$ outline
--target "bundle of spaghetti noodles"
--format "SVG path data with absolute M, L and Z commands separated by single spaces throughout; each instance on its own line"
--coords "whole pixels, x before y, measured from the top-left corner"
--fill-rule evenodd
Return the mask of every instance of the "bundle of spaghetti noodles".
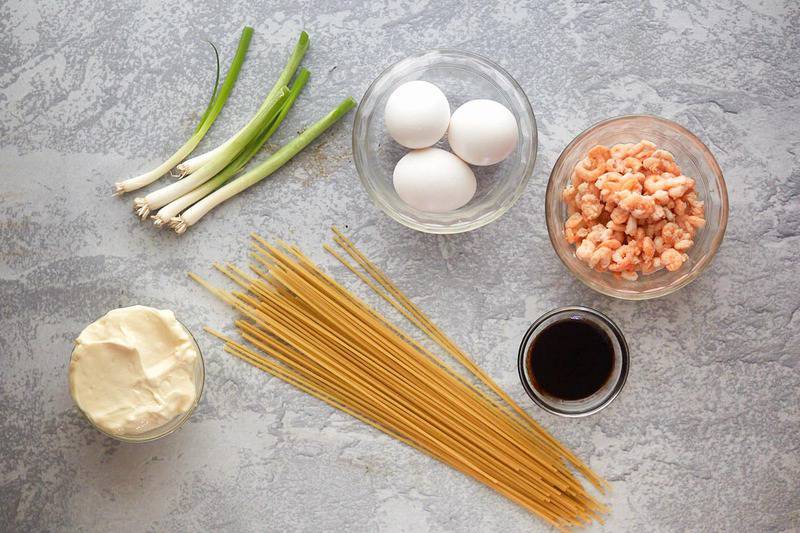
M 563 531 L 601 518 L 608 509 L 591 495 L 572 471 L 576 470 L 602 493 L 608 485 L 526 413 L 336 228 L 334 240 L 350 259 L 330 246 L 325 248 L 377 294 L 438 345 L 446 357 L 440 356 L 322 271 L 296 247 L 280 242 L 275 245 L 256 235 L 252 235 L 252 264 L 247 272 L 231 264 L 215 266 L 242 290 L 225 291 L 190 273 L 191 277 L 237 310 L 243 316 L 235 322 L 243 343 L 206 328 L 225 342 L 226 351 L 481 482 Z

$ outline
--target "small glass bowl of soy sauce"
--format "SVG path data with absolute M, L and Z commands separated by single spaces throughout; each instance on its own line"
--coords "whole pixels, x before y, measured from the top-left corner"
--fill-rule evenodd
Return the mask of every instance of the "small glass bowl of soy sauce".
M 567 417 L 583 417 L 597 412 L 605 407 L 618 396 L 626 381 L 629 368 L 629 355 L 627 343 L 619 327 L 603 314 L 590 308 L 575 306 L 557 309 L 547 313 L 534 322 L 525 335 L 521 344 L 518 357 L 518 370 L 522 384 L 527 394 L 537 405 L 554 414 Z

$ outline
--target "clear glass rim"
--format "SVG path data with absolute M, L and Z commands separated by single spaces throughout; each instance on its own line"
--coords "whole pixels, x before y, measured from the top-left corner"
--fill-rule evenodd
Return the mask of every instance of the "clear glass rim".
M 144 436 L 128 435 L 120 435 L 108 432 L 96 425 L 89 415 L 81 409 L 74 397 L 70 394 L 76 408 L 92 427 L 107 437 L 123 442 L 132 443 L 137 443 L 150 442 L 161 438 L 171 434 L 181 428 L 189 419 L 194 412 L 201 401 L 205 380 L 205 368 L 203 354 L 193 334 L 181 321 L 176 318 L 176 320 L 189 335 L 193 344 L 197 351 L 198 355 L 196 375 L 200 377 L 198 385 L 196 384 L 197 389 L 195 397 L 190 408 L 178 417 L 157 428 L 151 430 L 152 434 L 144 434 Z M 70 362 L 71 362 L 76 346 L 74 346 L 70 356 Z M 169 428 L 162 432 L 157 431 L 162 428 Z
M 711 263 L 723 240 L 727 225 L 729 209 L 727 188 L 721 168 L 708 147 L 695 135 L 683 126 L 665 118 L 647 114 L 633 114 L 614 117 L 597 122 L 580 133 L 563 149 L 550 174 L 545 196 L 545 218 L 550 242 L 552 247 L 561 261 L 576 278 L 590 288 L 605 295 L 624 300 L 643 300 L 657 298 L 673 293 L 695 280 Z M 564 255 L 566 253 L 560 243 L 563 221 L 556 223 L 550 205 L 554 194 L 560 195 L 557 182 L 557 175 L 574 146 L 597 129 L 613 123 L 636 119 L 645 119 L 660 123 L 681 133 L 693 141 L 701 148 L 703 156 L 711 168 L 715 182 L 719 190 L 720 213 L 719 224 L 708 250 L 693 267 L 688 274 L 668 285 L 657 289 L 639 292 L 618 290 L 593 280 L 574 268 Z
M 630 365 L 629 347 L 621 330 L 608 316 L 592 308 L 581 306 L 567 306 L 548 311 L 537 319 L 528 329 L 523 337 L 518 353 L 518 372 L 523 389 L 533 402 L 541 408 L 555 415 L 570 418 L 579 418 L 594 414 L 604 409 L 615 399 L 619 396 L 627 381 Z M 529 348 L 540 326 L 549 319 L 562 315 L 568 315 L 576 312 L 583 313 L 604 324 L 614 335 L 620 348 L 619 354 L 615 353 L 615 360 L 619 357 L 620 367 L 620 373 L 610 390 L 594 404 L 582 410 L 568 411 L 550 403 L 533 389 L 527 376 L 527 361 Z
M 495 221 L 508 211 L 521 197 L 533 172 L 538 152 L 538 128 L 535 116 L 529 100 L 525 92 L 516 80 L 502 67 L 489 59 L 475 53 L 453 49 L 437 48 L 418 52 L 393 63 L 382 71 L 369 86 L 362 97 L 356 110 L 352 135 L 352 151 L 359 180 L 373 203 L 394 220 L 414 230 L 434 234 L 454 234 L 474 230 Z M 501 75 L 521 97 L 524 112 L 532 125 L 531 138 L 531 148 L 528 154 L 528 160 L 522 172 L 522 176 L 513 193 L 500 205 L 488 213 L 472 221 L 445 225 L 421 223 L 393 209 L 372 186 L 366 174 L 359 139 L 366 125 L 364 103 L 370 100 L 377 86 L 391 73 L 427 55 L 437 55 L 467 58 L 480 63 Z

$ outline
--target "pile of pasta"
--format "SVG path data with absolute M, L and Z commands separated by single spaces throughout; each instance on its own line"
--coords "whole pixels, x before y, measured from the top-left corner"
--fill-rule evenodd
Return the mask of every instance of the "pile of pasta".
M 242 314 L 235 323 L 242 340 L 236 340 L 213 330 L 207 330 L 224 341 L 227 352 L 481 482 L 563 531 L 599 520 L 609 510 L 588 492 L 574 473 L 575 469 L 602 493 L 608 484 L 544 429 L 521 408 L 340 232 L 334 228 L 334 241 L 340 248 L 325 247 L 348 269 L 438 346 L 435 353 L 321 270 L 296 247 L 280 242 L 274 245 L 257 235 L 252 235 L 252 263 L 246 272 L 232 264 L 214 266 L 238 286 L 238 290 L 222 290 L 190 272 L 190 276 Z

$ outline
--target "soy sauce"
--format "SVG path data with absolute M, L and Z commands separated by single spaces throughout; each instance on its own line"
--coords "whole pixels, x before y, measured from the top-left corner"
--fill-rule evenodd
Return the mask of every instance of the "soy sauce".
M 537 335 L 530 346 L 528 357 L 528 368 L 532 386 L 542 393 L 564 400 L 578 400 L 586 398 L 601 389 L 610 378 L 614 362 L 614 350 L 610 339 L 605 331 L 588 320 L 574 319 L 565 319 L 550 324 Z

